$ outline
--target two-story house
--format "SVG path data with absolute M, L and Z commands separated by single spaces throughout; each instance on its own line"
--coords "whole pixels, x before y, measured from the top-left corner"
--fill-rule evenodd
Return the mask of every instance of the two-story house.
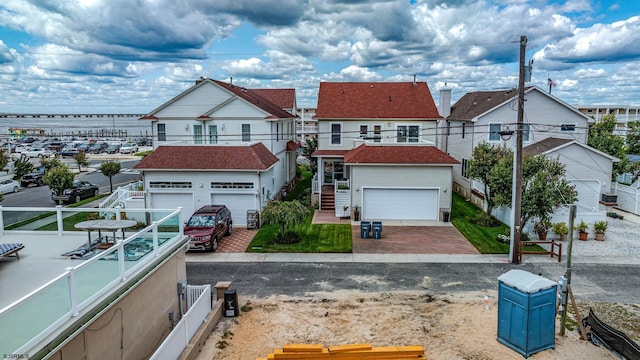
M 234 225 L 245 225 L 247 211 L 260 211 L 267 202 L 277 197 L 295 179 L 296 169 L 295 116 L 281 108 L 288 105 L 295 109 L 295 91 L 291 89 L 268 89 L 254 90 L 211 79 L 199 79 L 196 84 L 140 119 L 151 122 L 154 151 L 134 167 L 144 174 L 144 181 L 146 208 L 168 208 L 183 207 L 183 219 L 187 220 L 194 210 L 209 204 L 225 204 L 231 210 Z
M 315 117 L 318 121 L 318 148 L 313 155 L 317 160 L 319 169 L 313 181 L 314 198 L 320 209 L 334 210 L 336 216 L 367 220 L 399 219 L 404 220 L 441 220 L 451 209 L 452 168 L 459 163 L 435 146 L 437 121 L 441 119 L 427 84 L 423 82 L 322 82 L 319 89 L 318 104 Z
M 522 137 L 525 154 L 541 154 L 559 159 L 565 165 L 566 177 L 578 191 L 578 211 L 585 217 L 600 217 L 601 214 L 590 214 L 597 210 L 601 193 L 609 193 L 611 182 L 613 162 L 618 160 L 587 145 L 588 131 L 590 118 L 565 102 L 537 87 L 533 86 L 525 88 L 524 120 Z M 450 114 L 446 114 L 446 125 L 442 127 L 443 140 L 441 146 L 443 150 L 462 163 L 461 167 L 454 170 L 454 189 L 478 205 L 483 206 L 483 184 L 466 177 L 467 165 L 475 147 L 484 142 L 498 145 L 503 144 L 515 150 L 517 116 L 518 106 L 518 89 L 507 90 L 468 92 L 450 108 Z M 450 96 L 450 89 L 441 90 L 441 99 Z M 495 214 L 504 221 L 508 221 L 508 216 Z

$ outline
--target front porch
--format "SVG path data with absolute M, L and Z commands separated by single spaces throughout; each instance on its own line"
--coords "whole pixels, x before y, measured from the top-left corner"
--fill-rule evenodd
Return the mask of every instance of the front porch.
M 349 179 L 332 180 L 332 184 L 330 183 L 322 182 L 317 174 L 315 174 L 312 180 L 312 201 L 317 201 L 318 205 L 317 209 L 323 211 L 332 211 L 334 217 L 343 218 L 353 218 L 354 216 L 351 205 L 351 184 Z

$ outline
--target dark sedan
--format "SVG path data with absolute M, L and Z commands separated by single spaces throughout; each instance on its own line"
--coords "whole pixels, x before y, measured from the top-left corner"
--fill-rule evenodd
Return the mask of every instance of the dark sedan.
M 63 203 L 75 203 L 80 201 L 84 199 L 90 198 L 98 195 L 99 191 L 98 186 L 95 185 L 86 181 L 81 181 L 75 180 L 72 188 L 65 189 L 61 196 L 57 196 L 53 191 L 50 198 L 58 204 L 61 199 Z

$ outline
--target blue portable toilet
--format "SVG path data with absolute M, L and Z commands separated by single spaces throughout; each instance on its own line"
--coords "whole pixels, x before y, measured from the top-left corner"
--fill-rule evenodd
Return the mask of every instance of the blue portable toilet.
M 511 270 L 499 277 L 498 300 L 498 333 L 497 340 L 526 357 L 543 350 L 555 347 L 555 328 L 556 282 L 522 270 Z

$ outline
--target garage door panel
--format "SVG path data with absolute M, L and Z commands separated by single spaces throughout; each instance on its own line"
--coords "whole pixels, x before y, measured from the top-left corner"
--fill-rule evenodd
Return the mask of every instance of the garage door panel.
M 194 211 L 194 199 L 193 194 L 185 193 L 162 194 L 158 193 L 151 193 L 151 200 L 152 208 L 157 209 L 175 209 L 182 206 L 181 223 L 187 221 Z M 151 219 L 155 221 L 159 219 Z
M 256 196 L 253 194 L 212 194 L 211 198 L 212 204 L 217 204 L 226 205 L 231 212 L 233 223 L 236 226 L 246 226 L 246 216 L 247 210 L 256 210 Z
M 403 220 L 438 220 L 438 190 L 434 189 L 403 189 L 399 188 L 377 189 L 373 188 L 371 189 L 364 189 L 363 198 L 363 219 L 372 220 L 382 220 L 386 219 Z

